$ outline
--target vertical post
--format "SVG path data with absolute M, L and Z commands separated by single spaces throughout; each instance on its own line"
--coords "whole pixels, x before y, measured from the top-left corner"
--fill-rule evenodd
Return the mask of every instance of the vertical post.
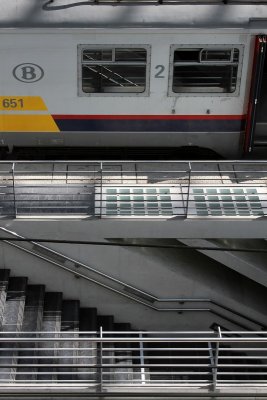
M 99 387 L 100 393 L 102 393 L 103 383 L 103 376 L 102 372 L 103 364 L 103 345 L 102 340 L 100 340 L 99 353 Z M 103 329 L 101 325 L 100 327 L 100 339 L 104 338 L 103 337 Z
M 188 216 L 189 200 L 190 193 L 191 177 L 191 170 L 192 170 L 191 166 L 191 162 L 187 163 L 189 164 L 188 179 L 188 188 L 187 192 L 186 207 L 186 217 Z
M 17 217 L 17 212 L 16 201 L 15 184 L 15 164 L 13 161 L 12 166 L 12 179 L 13 195 L 14 209 L 15 217 Z
M 144 352 L 144 348 L 143 343 L 141 339 L 142 338 L 142 334 L 140 331 L 139 335 L 140 339 L 139 345 L 140 357 L 140 364 L 142 365 L 146 364 L 145 363 Z M 141 368 L 141 384 L 144 385 L 146 384 L 145 378 L 145 367 L 143 366 Z
M 100 186 L 101 184 L 100 191 L 100 218 L 102 218 L 102 214 L 103 200 L 103 164 L 101 161 L 100 166 L 100 174 L 101 172 L 100 179 Z
M 218 368 L 219 350 L 219 342 L 216 342 L 215 352 L 214 361 L 213 378 L 213 390 L 215 391 L 217 386 L 217 382 Z M 221 338 L 221 330 L 219 326 L 218 327 L 218 338 Z

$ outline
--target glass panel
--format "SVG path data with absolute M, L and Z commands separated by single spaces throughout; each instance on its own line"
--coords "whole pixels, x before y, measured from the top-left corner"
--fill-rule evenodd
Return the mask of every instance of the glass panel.
M 251 201 L 259 201 L 259 197 L 257 196 L 248 196 L 248 199 Z
M 215 189 L 209 188 L 211 189 L 206 189 L 207 194 L 217 194 L 217 189 Z
M 177 62 L 199 62 L 199 54 L 201 49 L 185 49 L 181 50 L 176 50 L 174 53 L 174 63 Z
M 255 215 L 264 215 L 263 211 L 261 210 L 252 210 L 252 214 Z
M 121 210 L 120 213 L 120 215 L 131 215 L 131 210 Z
M 106 192 L 106 193 L 111 194 L 116 194 L 117 193 L 117 189 L 115 187 L 114 189 L 112 188 L 111 189 L 107 189 Z
M 219 211 L 215 210 L 212 210 L 210 211 L 212 216 L 221 216 L 222 215 L 222 211 L 220 210 L 221 211 L 217 210 Z
M 208 216 L 208 211 L 201 210 L 197 210 L 197 215 L 202 216 Z
M 141 93 L 145 91 L 146 79 L 146 65 L 127 65 L 106 64 L 102 65 L 82 65 L 82 90 L 86 93 L 101 93 L 130 92 Z
M 161 203 L 161 207 L 164 208 L 171 208 L 172 206 L 172 204 L 170 203 Z
M 170 189 L 166 188 L 160 188 L 159 191 L 160 194 L 169 194 L 170 193 Z
M 152 188 L 147 188 L 146 191 L 147 194 L 156 194 L 157 192 L 157 190 Z
M 144 208 L 144 203 L 143 203 L 139 202 L 141 203 L 134 203 L 134 208 Z
M 148 203 L 147 206 L 147 208 L 158 208 L 158 203 Z
M 240 216 L 249 216 L 250 215 L 250 211 L 248 210 L 239 210 L 238 212 Z
M 229 209 L 234 208 L 234 203 L 228 202 L 230 203 L 223 203 L 223 207 Z
M 120 203 L 120 209 L 130 209 L 131 208 L 131 204 L 129 203 Z
M 261 208 L 261 203 L 260 202 L 258 203 L 250 203 L 251 208 Z
M 237 202 L 236 205 L 238 208 L 246 208 L 249 206 L 245 203 L 241 203 Z
M 106 213 L 108 215 L 117 215 L 117 210 L 107 210 Z
M 208 200 L 215 201 L 219 201 L 219 197 L 217 196 L 207 196 Z
M 247 188 L 246 191 L 248 194 L 257 194 L 257 189 L 253 188 Z
M 221 189 L 220 188 L 219 193 L 224 194 L 231 194 L 231 193 L 230 189 Z
M 140 209 L 136 210 L 134 210 L 134 215 L 145 215 L 145 210 L 140 210 L 142 209 L 138 210 Z
M 232 210 L 224 210 L 224 214 L 227 216 L 236 216 L 236 213 L 234 209 Z
M 185 92 L 199 93 L 203 92 L 210 93 L 208 92 L 217 93 L 232 93 L 236 90 L 237 74 L 237 66 L 227 65 L 217 66 L 219 65 L 205 65 L 201 64 L 199 65 L 174 66 L 173 77 L 173 89 L 174 93 Z
M 197 194 L 201 194 L 205 192 L 204 191 L 203 189 L 195 189 L 197 188 L 193 189 L 193 193 Z
M 232 201 L 232 197 L 230 196 L 221 196 L 222 200 L 225 201 Z
M 213 50 L 205 49 L 201 51 L 201 61 L 210 61 L 208 62 L 214 61 L 218 61 L 218 62 L 222 61 L 226 61 L 230 62 L 231 60 L 231 50 L 227 49 L 223 49 Z
M 107 209 L 117 209 L 118 205 L 117 207 L 117 203 L 107 203 L 106 206 Z
M 221 205 L 220 207 L 220 203 L 209 203 L 210 210 L 211 209 L 220 209 Z
M 83 51 L 83 59 L 81 59 L 85 62 L 92 61 L 112 61 L 112 50 L 110 49 L 88 49 Z
M 205 201 L 205 199 L 206 201 L 205 196 L 194 196 L 194 200 L 197 201 Z
M 206 203 L 196 203 L 196 208 L 205 208 L 206 210 L 207 207 Z
M 234 194 L 243 194 L 244 192 L 244 190 L 242 189 L 234 188 L 233 191 Z
M 116 49 L 115 52 L 115 61 L 132 62 L 143 62 L 145 63 L 147 59 L 147 53 L 145 49 L 140 49 L 136 48 L 130 49 L 124 48 L 120 48 L 122 49 Z
M 158 210 L 149 210 L 147 211 L 148 215 L 159 215 L 159 214 Z

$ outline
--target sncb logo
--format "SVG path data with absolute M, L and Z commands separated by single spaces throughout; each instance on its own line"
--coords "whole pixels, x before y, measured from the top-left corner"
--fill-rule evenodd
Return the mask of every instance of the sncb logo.
M 31 83 L 36 82 L 42 79 L 44 75 L 44 71 L 39 65 L 31 63 L 24 63 L 16 66 L 13 70 L 13 76 L 18 80 L 25 83 Z

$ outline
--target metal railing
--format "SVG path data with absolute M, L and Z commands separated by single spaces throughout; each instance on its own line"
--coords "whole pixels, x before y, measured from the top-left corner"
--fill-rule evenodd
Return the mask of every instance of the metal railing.
M 189 162 L 183 161 L 164 162 L 160 161 L 151 162 L 141 161 L 94 161 L 86 162 L 82 161 L 66 162 L 62 161 L 50 162 L 26 162 L 0 162 L 0 216 L 5 217 L 46 217 L 84 217 L 93 216 L 99 218 L 164 218 L 257 218 L 267 215 L 267 162 L 261 161 L 254 162 L 226 161 Z
M 121 296 L 152 310 L 159 312 L 191 312 L 210 313 L 227 321 L 236 326 L 247 330 L 258 329 L 267 330 L 266 324 L 233 308 L 209 298 L 190 298 L 180 297 L 164 298 L 156 296 L 153 293 L 142 290 L 136 286 L 131 285 L 126 282 L 116 278 L 76 259 L 71 258 L 66 255 L 36 241 L 28 240 L 14 232 L 0 226 L 0 231 L 11 236 L 10 240 L 6 239 L 2 240 L 8 245 L 47 262 L 55 267 L 73 274 L 74 277 L 78 277 L 102 287 L 115 294 Z M 13 239 L 25 239 L 25 242 L 15 243 Z
M 53 0 L 48 0 L 43 6 L 43 10 L 63 10 L 67 8 L 71 8 L 76 6 L 87 5 L 122 5 L 126 6 L 133 5 L 180 5 L 188 4 L 195 5 L 202 5 L 225 4 L 233 4 L 237 5 L 254 4 L 266 4 L 266 0 L 227 0 L 227 2 L 222 0 L 187 0 L 186 2 L 183 0 L 88 0 L 85 2 L 74 1 L 71 3 L 57 5 Z
M 78 387 L 85 387 L 90 391 L 99 393 L 136 392 L 141 391 L 147 393 L 181 391 L 185 389 L 189 391 L 199 390 L 208 391 L 222 390 L 240 392 L 244 390 L 253 392 L 262 391 L 267 393 L 267 333 L 239 331 L 235 332 L 223 331 L 191 332 L 141 332 L 137 331 L 121 332 L 104 332 L 101 327 L 99 332 L 0 332 L 0 389 L 20 387 L 27 383 L 27 390 L 34 390 L 46 386 L 59 388 L 74 384 Z

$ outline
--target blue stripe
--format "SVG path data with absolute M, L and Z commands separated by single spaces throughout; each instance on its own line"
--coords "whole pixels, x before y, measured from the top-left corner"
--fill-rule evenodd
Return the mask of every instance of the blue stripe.
M 120 119 L 116 120 L 102 119 L 104 120 L 94 119 L 55 119 L 56 123 L 61 131 L 85 131 L 92 132 L 90 131 L 121 132 L 161 132 L 239 132 L 244 130 L 245 120 L 166 120 L 124 120 Z

